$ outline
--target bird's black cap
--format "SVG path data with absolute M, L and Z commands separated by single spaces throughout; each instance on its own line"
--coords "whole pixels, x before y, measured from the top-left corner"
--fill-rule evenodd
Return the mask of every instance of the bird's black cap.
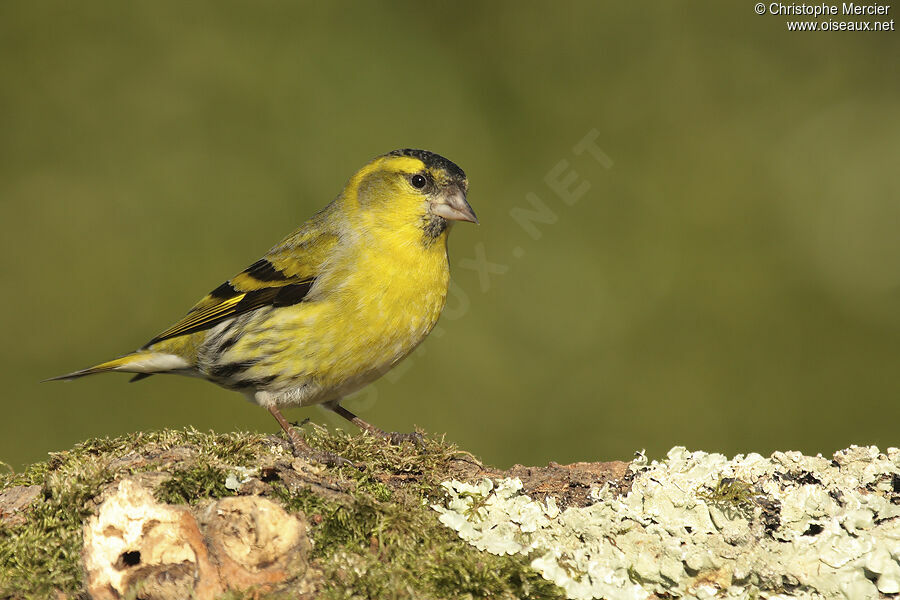
M 412 157 L 420 160 L 429 168 L 436 168 L 444 170 L 455 179 L 464 180 L 466 177 L 465 172 L 456 164 L 442 156 L 426 150 L 405 148 L 392 151 L 388 154 L 392 156 L 403 156 Z

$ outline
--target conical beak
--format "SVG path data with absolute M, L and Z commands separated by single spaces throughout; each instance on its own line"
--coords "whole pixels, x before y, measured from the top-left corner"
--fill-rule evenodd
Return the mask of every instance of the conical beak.
M 434 214 L 453 221 L 466 221 L 478 224 L 477 218 L 473 210 L 466 200 L 466 195 L 462 188 L 456 185 L 451 185 L 437 198 L 430 203 L 430 210 Z

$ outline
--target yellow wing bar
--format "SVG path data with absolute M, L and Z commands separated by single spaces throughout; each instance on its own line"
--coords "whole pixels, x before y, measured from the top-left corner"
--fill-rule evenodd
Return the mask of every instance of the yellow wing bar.
M 290 284 L 253 290 L 248 292 L 238 292 L 228 283 L 224 284 L 205 297 L 191 312 L 173 326 L 156 336 L 143 347 L 146 348 L 167 339 L 208 329 L 223 321 L 241 314 L 266 306 L 287 306 L 301 302 L 306 297 L 314 282 L 313 277 Z

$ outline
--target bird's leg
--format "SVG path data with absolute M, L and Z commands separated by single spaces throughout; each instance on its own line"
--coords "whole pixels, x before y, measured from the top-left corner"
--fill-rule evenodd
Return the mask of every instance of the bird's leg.
M 268 408 L 269 411 L 277 421 L 286 434 L 293 447 L 295 455 L 306 454 L 310 454 L 312 450 L 310 446 L 303 439 L 294 428 L 283 416 L 275 405 Z
M 327 407 L 334 412 L 352 423 L 361 429 L 364 430 L 377 437 L 385 438 L 389 437 L 388 433 L 381 429 L 366 422 L 348 410 L 336 403 L 332 404 L 328 404 Z
M 285 432 L 293 448 L 293 452 L 295 456 L 300 456 L 309 457 L 319 461 L 328 466 L 337 466 L 344 465 L 355 466 L 352 462 L 331 452 L 325 452 L 317 451 L 310 447 L 291 424 L 287 421 L 275 406 L 271 406 L 267 408 Z
M 326 407 L 355 425 L 361 429 L 368 432 L 374 436 L 389 440 L 393 444 L 397 445 L 405 441 L 410 441 L 419 446 L 423 445 L 423 438 L 421 434 L 417 432 L 409 433 L 387 432 L 363 420 L 345 408 L 336 402 L 326 404 Z

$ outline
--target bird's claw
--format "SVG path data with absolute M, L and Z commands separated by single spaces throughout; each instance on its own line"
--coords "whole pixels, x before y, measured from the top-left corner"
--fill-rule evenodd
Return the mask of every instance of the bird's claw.
M 392 445 L 400 445 L 404 442 L 410 442 L 417 446 L 421 450 L 424 446 L 424 436 L 418 432 L 407 433 L 395 432 L 391 432 L 387 434 L 387 438 Z
M 337 467 L 348 466 L 353 468 L 360 469 L 360 467 L 351 461 L 333 452 L 313 449 L 303 439 L 293 439 L 289 441 L 293 456 L 310 461 L 318 462 L 327 467 Z
M 321 463 L 327 467 L 338 467 L 347 466 L 355 469 L 362 470 L 362 468 L 351 461 L 335 453 L 328 451 L 316 451 L 308 457 Z

